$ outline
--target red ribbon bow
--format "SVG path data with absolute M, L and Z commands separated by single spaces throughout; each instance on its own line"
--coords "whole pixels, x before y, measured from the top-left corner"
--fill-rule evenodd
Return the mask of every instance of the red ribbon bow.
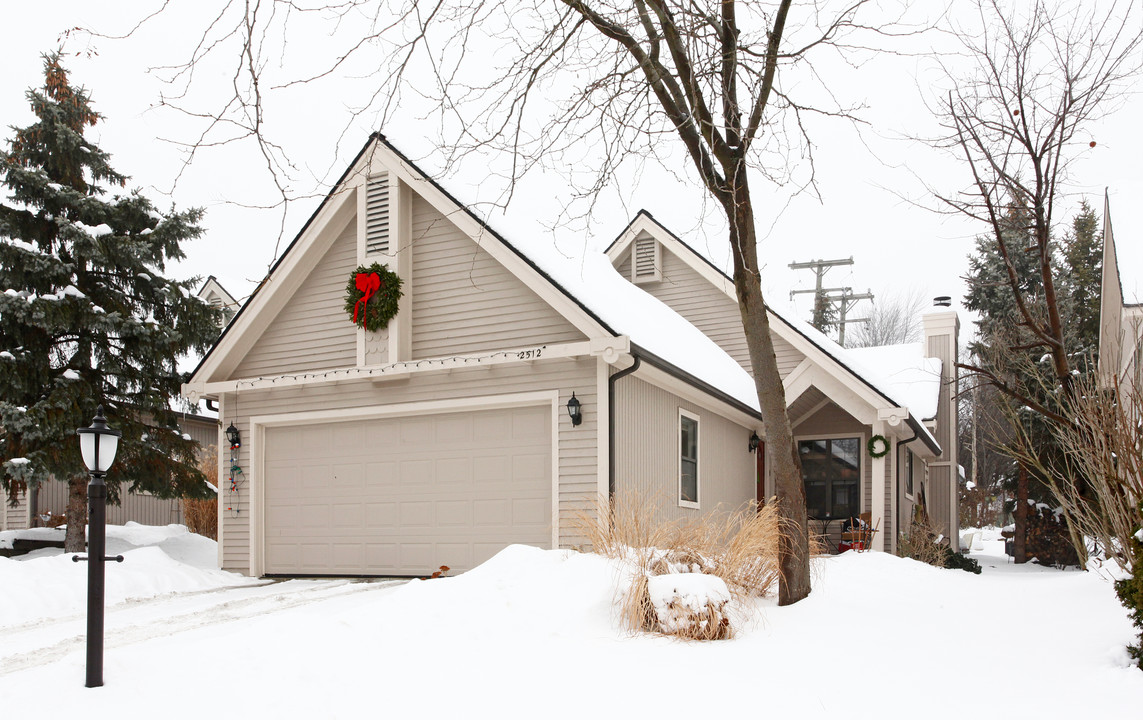
M 363 325 L 365 320 L 365 307 L 373 293 L 380 289 L 381 283 L 380 276 L 376 273 L 357 273 L 355 280 L 356 289 L 364 293 L 363 297 L 359 299 L 355 305 L 353 320 L 357 324 L 358 310 L 360 306 L 362 313 L 362 319 Z

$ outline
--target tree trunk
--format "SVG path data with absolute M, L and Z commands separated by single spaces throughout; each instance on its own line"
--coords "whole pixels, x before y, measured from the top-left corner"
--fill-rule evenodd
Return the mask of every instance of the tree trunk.
M 73 476 L 69 481 L 69 491 L 66 512 L 67 527 L 65 537 L 65 552 L 73 553 L 82 553 L 86 550 L 85 532 L 88 518 L 87 497 L 87 490 L 88 476 Z
M 734 185 L 735 202 L 726 211 L 731 219 L 730 240 L 734 262 L 734 279 L 763 421 L 766 447 L 772 448 L 771 466 L 782 527 L 779 544 L 780 581 L 779 586 L 779 605 L 789 605 L 805 598 L 811 591 L 809 568 L 809 542 L 802 471 L 788 416 L 783 382 L 777 364 L 767 311 L 761 289 L 757 257 L 757 240 L 745 176 L 742 171 Z
M 1019 463 L 1016 493 L 1014 544 L 1014 563 L 1021 564 L 1027 562 L 1026 544 L 1028 509 L 1028 480 L 1027 471 L 1023 463 Z

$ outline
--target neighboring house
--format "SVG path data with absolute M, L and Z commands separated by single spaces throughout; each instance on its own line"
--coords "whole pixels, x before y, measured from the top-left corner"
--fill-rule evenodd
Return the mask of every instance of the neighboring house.
M 1108 199 L 1105 193 L 1103 232 L 1103 250 L 1100 309 L 1099 363 L 1101 380 L 1108 385 L 1112 385 L 1112 379 L 1117 375 L 1121 382 L 1132 382 L 1137 387 L 1143 386 L 1143 304 L 1125 302 L 1113 233 Z
M 197 293 L 197 296 L 212 305 L 222 309 L 222 318 L 219 326 L 225 326 L 239 309 L 239 303 L 219 282 L 212 274 L 204 281 L 203 285 Z
M 242 435 L 232 463 L 220 457 L 220 499 L 219 554 L 222 567 L 253 575 L 425 575 L 444 565 L 459 571 L 474 567 L 510 543 L 573 548 L 584 541 L 576 521 L 611 491 L 667 500 L 670 515 L 684 515 L 731 507 L 771 494 L 764 452 L 750 453 L 750 438 L 763 429 L 729 279 L 642 212 L 604 255 L 564 261 L 545 238 L 502 238 L 378 134 L 374 134 L 183 388 L 188 399 L 218 401 L 220 426 L 233 425 Z M 954 313 L 926 316 L 926 344 L 860 352 L 845 351 L 807 326 L 775 316 L 771 320 L 814 507 L 822 516 L 870 512 L 881 530 L 876 547 L 890 551 L 920 496 L 955 543 L 955 416 L 952 399 L 958 324 Z M 357 328 L 344 309 L 346 287 L 358 267 L 379 261 L 402 278 L 404 294 L 397 315 L 379 333 Z M 891 451 L 872 459 L 865 447 L 871 435 L 885 435 Z M 568 406 L 574 395 L 583 419 L 574 423 Z
M 68 482 L 50 480 L 39 485 L 35 493 L 22 493 L 16 506 L 5 505 L 4 512 L 0 513 L 0 530 L 14 530 L 40 526 L 49 515 L 64 516 L 68 500 Z M 107 505 L 107 523 L 112 524 L 122 524 L 131 521 L 147 525 L 181 524 L 183 520 L 180 500 L 176 498 L 166 499 L 156 497 L 148 493 L 128 493 L 124 486 L 119 505 Z M 216 445 L 218 436 L 218 421 L 214 418 L 180 413 L 178 419 L 180 430 L 199 442 L 203 448 Z

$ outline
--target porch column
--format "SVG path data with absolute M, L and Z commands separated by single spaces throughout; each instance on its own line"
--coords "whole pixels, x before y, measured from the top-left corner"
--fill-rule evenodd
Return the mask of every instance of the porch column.
M 872 540 L 872 550 L 883 551 L 886 547 L 885 540 L 886 480 L 886 463 L 889 453 L 879 458 L 870 457 L 871 467 L 871 495 L 869 502 L 872 525 L 879 530 Z M 886 436 L 886 423 L 882 420 L 876 420 L 871 426 L 873 435 L 879 435 Z

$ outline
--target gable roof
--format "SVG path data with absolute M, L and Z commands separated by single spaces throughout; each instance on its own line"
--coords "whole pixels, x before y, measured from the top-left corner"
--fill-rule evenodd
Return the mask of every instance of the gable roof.
M 753 380 L 743 369 L 708 337 L 660 301 L 622 279 L 603 255 L 593 255 L 574 263 L 543 243 L 533 243 L 528 252 L 504 237 L 436 181 L 421 170 L 380 133 L 373 133 L 320 205 L 272 267 L 265 278 L 194 371 L 192 381 L 207 381 L 224 366 L 224 361 L 258 338 L 235 339 L 254 325 L 254 317 L 278 311 L 272 296 L 288 285 L 290 276 L 308 271 L 298 260 L 337 213 L 348 213 L 345 190 L 353 172 L 380 153 L 382 164 L 397 174 L 415 191 L 562 313 L 590 337 L 630 337 L 633 353 L 753 417 L 760 418 Z
M 909 408 L 910 424 L 935 452 L 939 452 L 939 444 L 917 419 L 929 419 L 936 414 L 936 402 L 940 385 L 940 362 L 934 359 L 926 364 L 921 357 L 905 359 L 906 351 L 883 353 L 879 360 L 902 360 L 904 364 L 887 367 L 889 377 L 873 368 L 880 367 L 880 363 L 864 362 L 860 352 L 844 348 L 808 324 L 796 319 L 767 302 L 773 332 L 807 356 L 839 370 L 866 390 L 866 399 L 876 405 L 884 403 L 892 407 Z M 655 219 L 650 212 L 641 209 L 605 251 L 610 261 L 617 264 L 637 237 L 645 231 L 737 304 L 737 298 L 733 279 L 707 258 Z M 924 382 L 922 378 L 935 372 L 930 381 Z

